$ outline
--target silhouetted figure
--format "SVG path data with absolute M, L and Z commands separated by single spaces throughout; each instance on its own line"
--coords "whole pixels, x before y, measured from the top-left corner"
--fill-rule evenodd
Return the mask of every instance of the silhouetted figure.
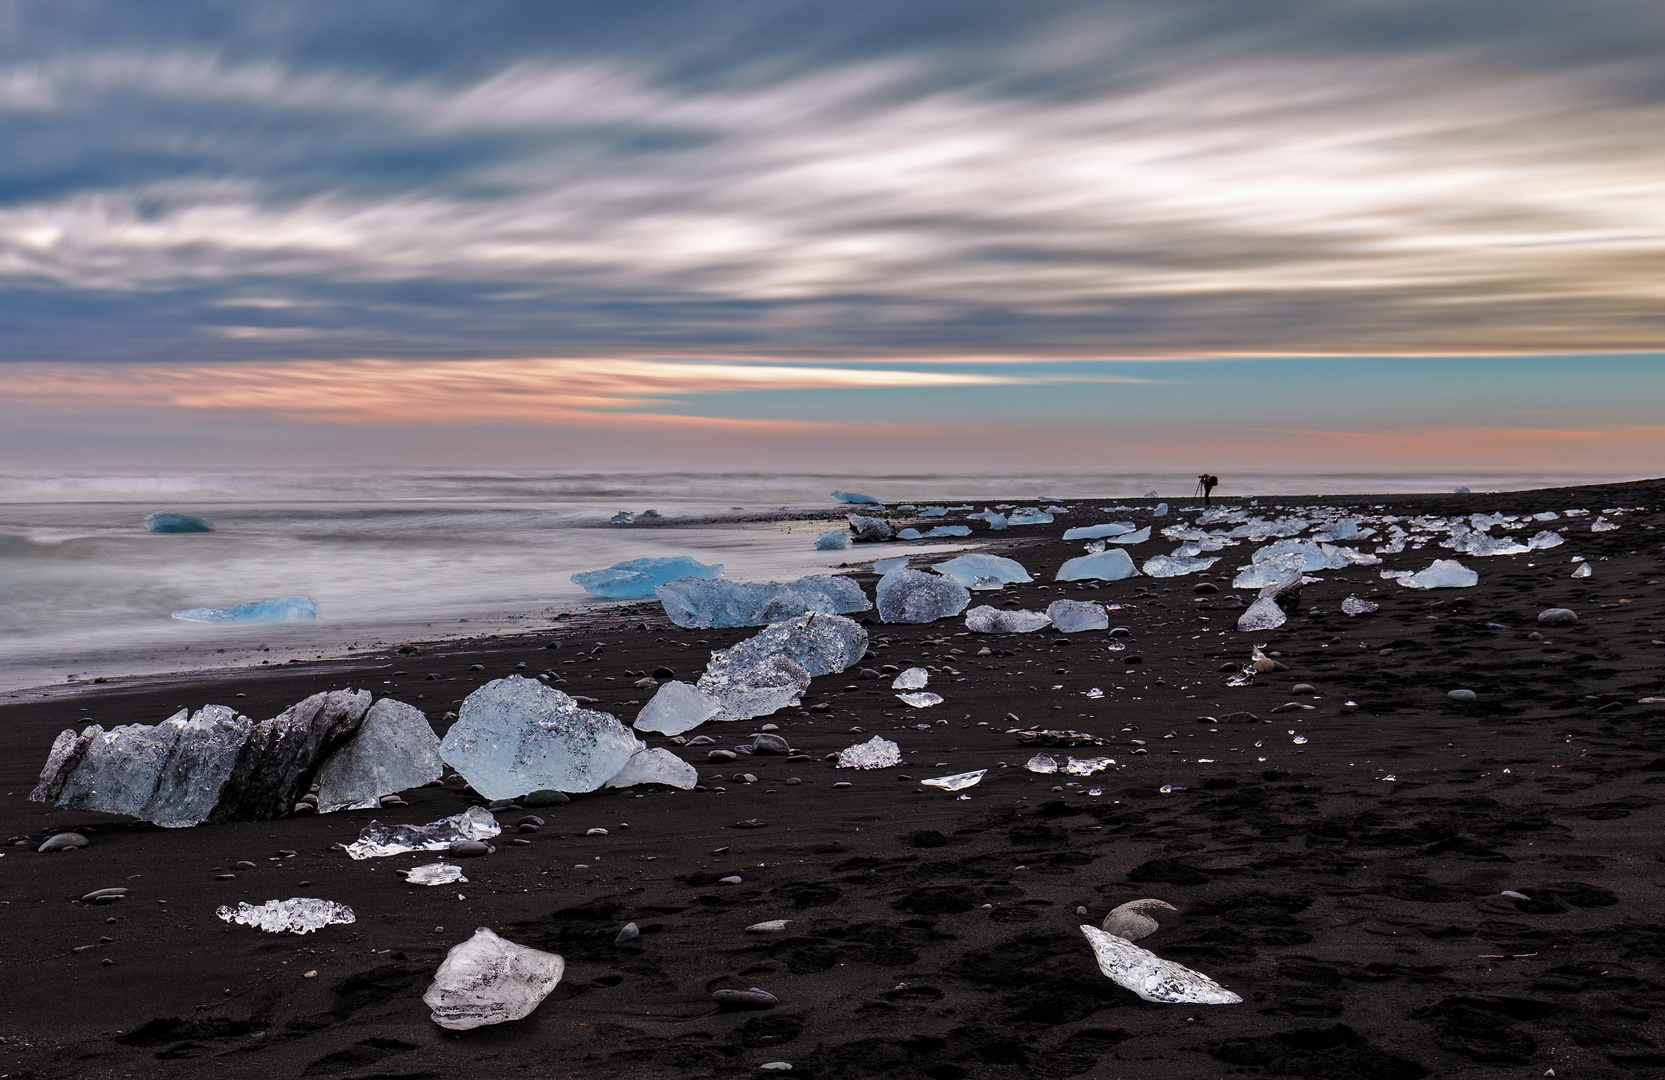
M 1204 500 L 1205 507 L 1210 506 L 1210 496 L 1212 491 L 1219 481 L 1218 477 L 1207 473 L 1199 475 L 1198 480 Z

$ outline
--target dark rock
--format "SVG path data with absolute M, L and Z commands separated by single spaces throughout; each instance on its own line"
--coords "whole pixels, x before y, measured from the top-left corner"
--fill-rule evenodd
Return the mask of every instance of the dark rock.
M 85 847 L 90 843 L 84 835 L 76 832 L 67 832 L 52 835 L 38 847 L 37 852 L 46 853 L 70 850 Z
M 788 753 L 790 748 L 787 739 L 777 734 L 767 733 L 762 733 L 755 736 L 751 744 L 751 753 L 759 755 L 784 755 Z
M 1199 595 L 1212 595 L 1218 593 L 1218 586 L 1208 582 L 1202 582 L 1193 587 L 1193 593 Z
M 1219 724 L 1251 724 L 1259 722 L 1259 718 L 1254 714 L 1246 711 L 1228 713 L 1217 720 Z
M 485 842 L 474 840 L 458 840 L 451 843 L 447 853 L 454 858 L 469 858 L 485 856 L 490 853 L 490 848 Z
M 524 807 L 537 807 L 563 805 L 570 802 L 570 797 L 559 791 L 545 789 L 529 793 L 520 800 Z
M 861 668 L 858 672 L 857 678 L 860 680 L 876 680 L 880 678 L 880 672 L 871 668 Z
M 731 1009 L 760 1010 L 772 1008 L 780 1002 L 775 996 L 759 988 L 753 987 L 747 990 L 721 989 L 712 992 L 711 998 L 720 1008 Z
M 708 751 L 708 762 L 714 763 L 732 761 L 737 759 L 739 755 L 733 751 L 720 749 Z
M 653 678 L 661 681 L 674 679 L 676 674 L 674 670 L 668 666 L 660 665 L 651 672 Z

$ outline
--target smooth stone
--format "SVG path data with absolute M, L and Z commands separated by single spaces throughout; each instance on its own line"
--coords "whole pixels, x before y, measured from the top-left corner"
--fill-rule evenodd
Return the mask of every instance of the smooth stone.
M 759 1010 L 772 1008 L 780 1002 L 775 996 L 759 988 L 754 987 L 747 990 L 720 989 L 712 992 L 711 997 L 721 1008 Z
M 1543 611 L 1538 615 L 1537 620 L 1540 624 L 1553 625 L 1564 625 L 1576 623 L 1578 619 L 1577 613 L 1568 608 L 1551 608 Z
M 618 945 L 640 938 L 640 930 L 637 924 L 633 922 L 629 922 L 624 925 L 619 932 L 613 944 Z
M 234 880 L 236 877 L 236 873 L 224 872 L 214 876 L 216 880 Z
M 1219 591 L 1217 586 L 1212 583 L 1206 582 L 1197 584 L 1193 588 L 1193 593 L 1199 595 L 1210 595 L 1215 594 Z
M 234 869 L 239 871 L 252 870 L 257 869 L 257 864 L 251 861 L 244 860 L 236 863 Z
M 115 887 L 96 890 L 82 896 L 81 901 L 85 903 L 95 904 L 115 902 L 124 899 L 128 892 L 126 887 Z
M 846 781 L 841 781 L 833 784 L 832 789 L 840 789 L 853 787 L 853 783 Z
M 67 832 L 57 834 L 47 839 L 37 848 L 37 852 L 44 853 L 62 851 L 85 847 L 91 842 L 85 836 L 76 832 Z
M 737 875 L 731 875 L 718 879 L 717 884 L 735 886 L 743 883 L 743 878 Z
M 588 830 L 585 835 L 588 836 L 605 836 L 609 835 L 608 829 L 597 827 Z
M 739 755 L 733 751 L 720 749 L 708 751 L 708 762 L 714 763 L 732 761 L 737 759 Z
M 1298 696 L 1307 696 L 1316 695 L 1317 691 L 1315 687 L 1308 683 L 1298 683 L 1292 687 L 1291 693 Z
M 860 680 L 878 680 L 881 676 L 880 672 L 874 669 L 868 668 L 861 668 L 858 672 L 857 678 Z
M 522 806 L 530 808 L 568 804 L 571 800 L 569 796 L 561 792 L 547 789 L 530 792 L 519 800 Z
M 767 823 L 758 819 L 747 819 L 736 823 L 731 827 L 745 829 L 755 829 L 765 827 Z
M 676 674 L 674 670 L 667 666 L 662 665 L 655 668 L 651 674 L 654 679 L 662 681 L 674 679 Z
M 786 928 L 790 921 L 785 919 L 778 919 L 757 923 L 746 927 L 744 932 L 754 934 L 763 934 L 780 932 Z
M 1471 703 L 1477 701 L 1477 695 L 1474 691 L 1466 689 L 1457 689 L 1448 692 L 1447 697 L 1454 702 L 1463 703 Z
M 752 753 L 762 755 L 786 755 L 790 749 L 787 739 L 777 734 L 764 733 L 756 736 L 751 743 Z
M 526 815 L 517 819 L 515 825 L 520 826 L 531 825 L 540 827 L 546 824 L 545 820 L 541 817 L 534 815 Z
M 1250 724 L 1259 722 L 1259 718 L 1255 714 L 1243 711 L 1228 714 L 1218 719 L 1220 724 Z
M 485 842 L 474 840 L 458 840 L 451 843 L 448 849 L 448 854 L 455 858 L 469 858 L 485 856 L 490 853 L 490 848 Z
M 789 777 L 782 782 L 787 786 L 799 786 L 802 782 L 800 778 L 796 777 Z
M 716 740 L 708 735 L 699 735 L 688 740 L 687 745 L 692 746 L 713 745 Z

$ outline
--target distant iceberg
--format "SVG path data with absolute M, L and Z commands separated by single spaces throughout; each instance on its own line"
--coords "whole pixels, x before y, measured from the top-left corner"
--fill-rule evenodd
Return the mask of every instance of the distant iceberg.
M 206 520 L 198 517 L 167 512 L 153 512 L 144 519 L 145 528 L 151 533 L 203 533 L 215 531 L 214 526 Z
M 850 504 L 880 504 L 880 500 L 864 494 L 835 491 L 830 494 L 834 499 L 840 502 Z
M 172 611 L 172 618 L 184 621 L 212 623 L 267 623 L 311 621 L 316 619 L 316 610 L 313 601 L 304 596 L 288 596 L 238 604 L 223 608 L 200 608 Z
M 722 576 L 723 566 L 703 564 L 688 556 L 642 558 L 622 562 L 602 570 L 589 571 L 571 575 L 570 580 L 592 595 L 618 599 L 648 599 L 654 596 L 654 587 L 684 578 L 712 580 Z

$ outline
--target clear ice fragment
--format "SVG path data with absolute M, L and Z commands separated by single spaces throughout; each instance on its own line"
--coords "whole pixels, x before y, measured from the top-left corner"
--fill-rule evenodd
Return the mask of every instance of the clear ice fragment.
M 1011 559 L 984 553 L 967 553 L 935 565 L 931 569 L 969 588 L 980 578 L 994 578 L 1000 583 L 1027 583 L 1033 580 L 1021 563 Z
M 271 900 L 258 906 L 242 902 L 235 908 L 220 905 L 216 913 L 222 921 L 254 927 L 267 932 L 303 935 L 333 924 L 352 924 L 357 920 L 351 907 L 332 901 L 297 897 L 285 901 Z
M 1113 549 L 1068 560 L 1059 568 L 1055 581 L 1094 580 L 1113 581 L 1137 576 L 1139 572 L 1127 552 L 1121 549 Z
M 1080 927 L 1092 948 L 1102 973 L 1117 984 L 1151 1002 L 1202 1005 L 1240 1003 L 1242 999 L 1203 974 L 1166 960 L 1122 938 L 1095 927 L 1084 924 Z
M 1219 557 L 1181 557 L 1156 555 L 1146 560 L 1141 567 L 1142 572 L 1148 576 L 1161 578 L 1182 576 L 1207 569 L 1219 561 Z
M 1050 625 L 1050 617 L 1044 613 L 1018 609 L 999 608 L 983 605 L 966 611 L 966 625 L 972 633 L 1029 633 Z
M 1435 560 L 1428 568 L 1406 577 L 1400 578 L 1399 583 L 1403 586 L 1418 589 L 1443 588 L 1462 588 L 1476 586 L 1479 575 L 1455 560 Z
M 651 748 L 636 752 L 617 773 L 606 781 L 605 787 L 620 788 L 643 784 L 659 784 L 682 790 L 692 790 L 698 781 L 697 769 L 666 748 Z
M 1369 613 L 1379 610 L 1379 603 L 1349 596 L 1342 601 L 1341 610 L 1349 616 Z
M 1073 527 L 1066 530 L 1063 535 L 1063 540 L 1096 539 L 1117 536 L 1134 532 L 1136 527 L 1132 522 L 1114 522 L 1090 526 Z
M 1277 603 L 1275 597 L 1261 595 L 1239 617 L 1236 628 L 1240 631 L 1258 631 L 1274 629 L 1284 624 L 1287 620 L 1286 614 Z
M 929 671 L 922 667 L 910 667 L 899 673 L 893 680 L 891 686 L 892 690 L 923 690 L 929 683 Z
M 317 774 L 319 813 L 327 813 L 386 795 L 418 787 L 441 777 L 443 770 L 439 739 L 422 711 L 391 698 L 383 698 L 370 707 L 354 736 L 326 759 Z
M 1559 533 L 1549 530 L 1543 530 L 1532 536 L 1527 542 L 1528 550 L 1541 550 L 1555 547 L 1565 543 L 1564 538 Z
M 967 515 L 968 520 L 981 520 L 987 522 L 991 531 L 1000 531 L 1008 527 L 1009 522 L 1004 515 L 992 511 L 986 510 L 981 512 Z
M 1609 521 L 1604 517 L 1598 516 L 1597 520 L 1591 524 L 1590 531 L 1594 533 L 1612 531 L 1619 529 L 1621 527 L 1616 523 Z
M 421 865 L 404 871 L 404 879 L 407 884 L 427 886 L 438 886 L 456 883 L 468 883 L 467 879 L 459 866 L 442 862 Z
M 901 764 L 900 748 L 896 743 L 876 735 L 866 742 L 854 745 L 838 752 L 837 767 L 868 770 L 892 767 Z
M 653 588 L 672 622 L 684 628 L 717 628 L 767 625 L 809 612 L 840 614 L 869 610 L 872 606 L 859 586 L 851 578 L 829 575 L 810 575 L 789 583 L 742 583 L 721 579 L 712 580 L 682 579 Z
M 1571 577 L 1577 579 L 1587 578 L 1591 576 L 1593 572 L 1589 562 L 1583 562 L 1578 565 L 1571 574 Z
M 1108 613 L 1102 604 L 1064 599 L 1052 601 L 1047 610 L 1046 615 L 1060 632 L 1073 633 L 1096 630 L 1106 630 L 1110 627 Z
M 877 604 L 881 619 L 888 623 L 925 623 L 959 614 L 969 604 L 970 594 L 966 588 L 952 579 L 941 575 L 903 568 L 886 573 L 877 586 Z
M 1058 763 L 1049 755 L 1042 753 L 1037 753 L 1023 766 L 1027 771 L 1040 774 L 1052 774 L 1059 771 Z
M 722 708 L 721 702 L 707 695 L 690 683 L 672 680 L 661 684 L 653 697 L 637 716 L 633 727 L 639 730 L 676 736 L 691 729 L 718 715 Z
M 923 786 L 933 787 L 952 792 L 959 791 L 975 786 L 980 782 L 986 773 L 986 768 L 974 771 L 934 778 L 925 779 L 921 782 Z
M 641 744 L 612 714 L 582 708 L 563 691 L 517 675 L 490 682 L 467 696 L 440 747 L 445 761 L 465 777 L 472 786 L 488 799 L 512 798 L 533 791 L 549 789 L 571 793 L 593 791 L 618 772 Z
M 497 936 L 489 928 L 479 928 L 472 938 L 450 949 L 423 998 L 436 1025 L 452 1030 L 464 1030 L 521 1019 L 530 1014 L 558 984 L 566 966 L 561 956 L 515 944 Z
M 895 695 L 901 701 L 914 708 L 926 708 L 941 704 L 945 699 L 939 695 L 928 691 L 902 693 Z
M 1090 776 L 1102 771 L 1108 767 L 1116 764 L 1114 759 L 1107 757 L 1099 757 L 1079 759 L 1069 756 L 1063 770 L 1066 774 L 1077 776 Z
M 1051 523 L 1054 519 L 1053 515 L 1039 509 L 1030 507 L 1017 509 L 1007 519 L 1009 525 L 1018 526 Z
M 907 566 L 911 557 L 904 555 L 874 561 L 872 565 L 873 571 L 881 577 L 893 571 Z
M 685 578 L 708 580 L 719 578 L 723 571 L 722 564 L 706 565 L 688 556 L 641 558 L 618 563 L 605 569 L 572 574 L 570 580 L 592 595 L 621 599 L 646 599 L 654 596 L 654 587 Z
M 713 652 L 705 674 L 700 679 L 699 690 L 722 705 L 718 719 L 743 719 L 765 714 L 795 703 L 813 677 L 845 671 L 865 653 L 868 638 L 865 629 L 851 619 L 836 615 L 811 613 L 777 623 L 731 648 Z
M 485 840 L 500 834 L 501 828 L 493 815 L 483 807 L 475 806 L 453 816 L 423 825 L 408 825 L 392 826 L 373 821 L 362 830 L 358 840 L 344 847 L 345 852 L 354 860 L 382 857 L 413 851 L 433 851 L 444 850 L 457 840 Z
M 214 623 L 276 623 L 316 620 L 316 608 L 308 597 L 296 595 L 237 604 L 222 608 L 196 608 L 173 611 L 170 617 L 183 621 Z
M 1151 527 L 1147 526 L 1141 529 L 1126 533 L 1112 536 L 1106 538 L 1109 543 L 1128 545 L 1133 545 L 1143 543 L 1149 540 L 1151 535 Z

